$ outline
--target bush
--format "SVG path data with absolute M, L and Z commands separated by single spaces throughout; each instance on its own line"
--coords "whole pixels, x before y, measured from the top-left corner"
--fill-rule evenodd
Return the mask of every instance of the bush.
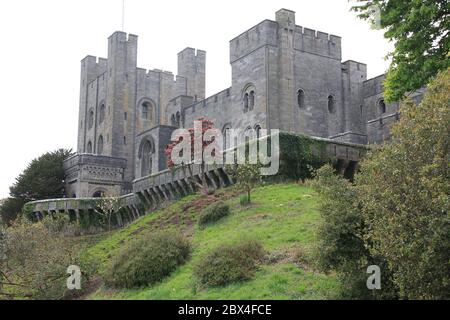
M 216 222 L 224 217 L 229 215 L 230 213 L 230 209 L 228 205 L 222 202 L 218 202 L 206 208 L 201 214 L 198 222 L 200 226 L 203 226 Z
M 0 286 L 0 298 L 15 299 L 60 299 L 72 297 L 80 293 L 79 291 L 68 291 L 66 284 L 68 276 L 66 270 L 69 265 L 79 265 L 82 271 L 82 289 L 87 279 L 88 269 L 81 261 L 78 256 L 78 248 L 73 241 L 58 234 L 50 232 L 43 223 L 32 223 L 25 219 L 19 219 L 14 222 L 11 227 L 0 231 L 0 274 L 2 278 L 3 286 Z
M 174 233 L 167 233 L 167 231 L 147 235 L 140 239 L 131 242 L 114 257 L 104 277 L 105 283 L 110 286 L 121 288 L 134 288 L 146 286 L 154 284 L 160 281 L 171 273 L 179 266 L 185 263 L 189 257 L 190 253 L 190 244 L 180 236 Z
M 232 283 L 250 280 L 254 275 L 257 268 L 257 263 L 264 257 L 264 249 L 259 241 L 246 240 L 233 244 L 224 245 L 220 246 L 204 256 L 194 268 L 194 273 L 200 285 L 208 287 L 223 286 Z
M 340 298 L 349 299 L 386 299 L 396 298 L 396 289 L 391 280 L 390 272 L 387 267 L 383 267 L 382 290 L 377 290 L 374 295 L 366 286 L 367 275 L 366 270 L 369 265 L 386 266 L 385 260 L 380 257 L 370 254 L 369 248 L 371 244 L 365 242 L 367 231 L 367 226 L 361 213 L 357 190 L 349 181 L 337 175 L 331 165 L 326 165 L 315 172 L 315 180 L 311 183 L 321 196 L 321 202 L 319 208 L 322 218 L 318 230 L 318 243 L 315 254 L 317 267 L 324 272 L 336 271 L 341 284 Z

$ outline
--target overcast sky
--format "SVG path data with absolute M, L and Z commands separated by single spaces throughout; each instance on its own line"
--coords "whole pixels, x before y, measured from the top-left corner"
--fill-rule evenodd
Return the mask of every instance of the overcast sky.
M 8 196 L 10 186 L 29 161 L 45 152 L 61 148 L 76 148 L 79 89 L 80 60 L 87 55 L 107 57 L 107 37 L 117 30 L 122 30 L 122 0 L 1 0 L 0 5 L 0 85 L 0 137 L 1 141 L 0 174 L 0 199 Z M 392 49 L 392 45 L 385 40 L 381 31 L 371 30 L 367 23 L 356 18 L 355 13 L 349 11 L 351 4 L 346 0 L 176 0 L 126 0 L 124 31 L 139 35 L 138 66 L 147 69 L 162 69 L 176 73 L 177 53 L 188 46 L 207 50 L 206 91 L 209 96 L 231 85 L 231 71 L 229 63 L 229 40 L 265 19 L 275 19 L 275 12 L 282 7 L 296 11 L 296 24 L 342 37 L 343 61 L 350 59 L 368 64 L 368 77 L 374 77 L 386 71 L 388 64 L 383 57 Z

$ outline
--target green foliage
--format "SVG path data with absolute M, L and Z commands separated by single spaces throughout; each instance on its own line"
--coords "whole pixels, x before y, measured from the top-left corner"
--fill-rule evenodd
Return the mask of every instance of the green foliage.
M 352 7 L 354 11 L 359 12 L 359 17 L 366 20 L 374 21 L 373 8 L 380 7 L 380 27 L 385 30 L 385 38 L 395 43 L 395 50 L 389 55 L 393 59 L 385 83 L 385 98 L 391 102 L 398 101 L 405 97 L 406 93 L 423 87 L 441 70 L 447 69 L 450 65 L 450 40 L 449 36 L 450 22 L 449 18 L 450 10 L 447 0 L 424 0 L 420 1 L 402 0 L 355 0 L 362 4 Z
M 280 166 L 279 175 L 287 179 L 300 180 L 304 180 L 312 177 L 311 173 L 311 169 L 317 169 L 331 160 L 326 155 L 326 142 L 318 141 L 306 136 L 287 133 L 280 133 Z
M 450 68 L 437 77 L 428 88 L 423 101 L 418 107 L 408 100 L 400 109 L 402 120 L 393 128 L 393 141 L 372 153 L 367 161 L 362 164 L 361 172 L 356 179 L 361 203 L 361 210 L 368 227 L 367 239 L 373 243 L 372 252 L 385 258 L 393 272 L 394 281 L 398 286 L 402 297 L 410 299 L 450 299 L 450 173 L 449 169 L 450 159 Z
M 131 288 L 147 286 L 157 283 L 169 275 L 188 260 L 190 253 L 190 244 L 180 236 L 166 231 L 153 234 L 149 234 L 138 240 L 132 241 L 115 256 L 105 275 L 105 282 L 110 286 L 122 288 Z
M 211 205 L 204 210 L 200 216 L 198 222 L 199 225 L 202 226 L 216 222 L 230 214 L 230 210 L 229 205 L 226 204 L 222 202 L 218 202 Z
M 105 218 L 106 219 L 101 219 L 106 221 L 108 226 L 108 230 L 111 230 L 111 224 L 113 216 L 115 216 L 117 221 L 117 218 L 120 218 L 120 214 L 119 212 L 120 210 L 123 206 L 122 200 L 121 198 L 113 197 L 105 197 L 98 200 L 95 207 L 96 208 L 96 212 L 101 216 Z
M 223 245 L 218 247 L 205 255 L 195 267 L 194 273 L 197 278 L 200 285 L 208 287 L 223 286 L 233 283 L 249 280 L 253 277 L 257 268 L 257 263 L 261 260 L 264 255 L 264 251 L 261 243 L 253 240 L 240 241 L 234 244 Z
M 37 299 L 61 299 L 70 297 L 77 292 L 69 292 L 66 285 L 66 280 L 68 276 L 66 272 L 68 265 L 78 265 L 83 269 L 82 287 L 84 283 L 87 269 L 78 258 L 77 249 L 72 240 L 48 229 L 46 223 L 33 223 L 25 219 L 17 219 L 12 226 L 0 232 L 0 273 L 2 277 L 3 287 L 0 287 L 0 297 L 10 299 L 22 299 L 26 298 Z
M 233 178 L 237 181 L 236 186 L 242 190 L 247 193 L 248 202 L 251 202 L 251 190 L 263 180 L 260 173 L 261 164 L 253 164 L 247 163 L 245 164 L 241 164 L 233 166 L 228 166 L 228 172 L 230 172 Z
M 4 200 L 4 201 L 0 206 L 0 215 L 2 222 L 6 225 L 8 225 L 12 223 L 17 217 L 20 213 L 26 201 L 22 199 L 18 198 L 8 198 Z
M 63 161 L 67 158 L 72 155 L 72 150 L 60 149 L 53 152 L 48 152 L 36 159 L 32 160 L 25 170 L 17 177 L 15 182 L 10 188 L 10 192 L 11 198 L 7 199 L 5 203 L 0 208 L 0 214 L 4 222 L 9 223 L 14 220 L 21 211 L 23 205 L 28 202 L 38 200 L 64 198 L 64 176 Z
M 382 271 L 382 290 L 376 292 L 374 298 L 398 297 L 408 299 L 448 299 L 450 291 L 450 174 L 449 170 L 450 150 L 450 70 L 441 73 L 429 87 L 422 103 L 418 106 L 407 100 L 401 107 L 401 121 L 394 127 L 392 142 L 374 149 L 362 163 L 354 186 L 333 174 L 333 170 L 327 166 L 317 171 L 316 184 L 323 199 L 320 209 L 324 219 L 319 232 L 320 240 L 318 254 L 319 265 L 326 270 L 337 270 L 345 290 L 358 298 L 368 298 L 363 283 L 364 268 L 369 265 L 379 265 Z
M 316 253 L 317 265 L 321 271 L 329 272 L 333 270 L 337 272 L 342 286 L 340 294 L 341 298 L 361 299 L 382 298 L 396 298 L 395 289 L 390 279 L 389 273 L 384 267 L 382 281 L 382 290 L 373 293 L 367 289 L 366 284 L 367 277 L 366 272 L 368 266 L 373 265 L 386 266 L 385 262 L 381 257 L 370 255 L 365 238 L 367 233 L 366 224 L 360 211 L 357 190 L 349 181 L 337 175 L 331 165 L 326 165 L 315 172 L 315 179 L 312 183 L 321 196 L 322 200 L 319 209 L 323 219 L 318 230 L 318 241 Z
M 240 204 L 243 208 L 244 207 L 250 204 L 250 202 L 247 194 L 242 194 L 244 195 L 240 195 Z

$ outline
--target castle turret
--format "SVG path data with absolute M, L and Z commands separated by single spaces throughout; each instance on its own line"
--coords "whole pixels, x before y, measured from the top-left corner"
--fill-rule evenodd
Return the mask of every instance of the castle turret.
M 192 48 L 186 48 L 178 54 L 178 75 L 187 78 L 187 95 L 192 97 L 196 100 L 201 100 L 205 99 L 205 88 L 206 66 L 206 52 L 201 50 L 197 50 L 197 52 Z
M 279 25 L 278 30 L 278 65 L 279 71 L 278 90 L 279 94 L 278 99 L 278 106 L 279 128 L 288 131 L 295 131 L 296 127 L 294 115 L 295 88 L 294 75 L 294 40 L 295 18 L 295 12 L 286 9 L 282 9 L 276 12 L 276 21 Z

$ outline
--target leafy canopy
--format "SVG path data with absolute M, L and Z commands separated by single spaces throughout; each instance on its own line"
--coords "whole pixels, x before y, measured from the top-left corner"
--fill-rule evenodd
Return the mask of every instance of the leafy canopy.
M 395 50 L 388 55 L 393 58 L 385 83 L 385 96 L 387 101 L 392 102 L 401 100 L 409 92 L 424 87 L 441 70 L 447 69 L 450 65 L 449 49 L 450 45 L 449 33 L 450 25 L 450 5 L 448 0 L 355 0 L 361 4 L 353 6 L 352 10 L 358 12 L 360 18 L 372 22 L 376 19 L 375 15 L 380 14 L 380 27 L 385 30 L 385 37 L 395 43 Z
M 60 149 L 55 151 L 46 153 L 30 162 L 25 170 L 17 177 L 15 182 L 10 188 L 10 197 L 3 202 L 0 207 L 0 215 L 4 223 L 8 224 L 17 217 L 21 211 L 24 204 L 30 201 L 45 199 L 60 198 L 64 197 L 64 176 L 63 161 L 67 158 L 72 155 L 72 150 Z

